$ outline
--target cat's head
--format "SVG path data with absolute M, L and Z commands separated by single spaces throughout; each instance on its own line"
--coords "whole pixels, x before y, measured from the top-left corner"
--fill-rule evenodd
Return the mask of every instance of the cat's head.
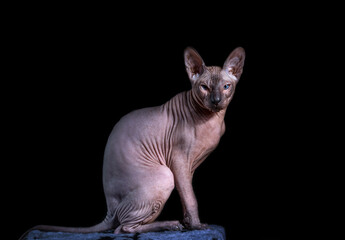
M 223 68 L 215 66 L 211 66 L 209 67 L 205 65 L 203 60 L 195 49 L 188 47 L 184 53 L 185 66 L 190 80 L 192 84 L 192 90 L 194 95 L 203 106 L 210 111 L 217 112 L 226 108 L 231 100 L 235 90 L 235 87 L 238 82 L 243 70 L 245 56 L 245 52 L 243 48 L 239 47 L 232 51 L 224 63 Z

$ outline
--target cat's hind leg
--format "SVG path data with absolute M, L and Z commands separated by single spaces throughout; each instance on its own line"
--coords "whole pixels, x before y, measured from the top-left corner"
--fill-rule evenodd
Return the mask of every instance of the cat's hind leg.
M 153 222 L 158 217 L 171 193 L 174 187 L 174 179 L 170 169 L 164 166 L 160 166 L 153 169 L 146 175 L 141 177 L 141 182 L 136 189 L 126 196 L 121 202 L 116 210 L 116 215 L 120 225 L 116 228 L 115 233 L 126 233 L 155 231 L 170 230 L 182 230 L 182 225 L 177 221 L 171 221 Z
M 114 234 L 123 233 L 140 233 L 153 231 L 174 230 L 182 230 L 184 226 L 177 221 L 163 221 L 153 222 L 157 218 L 161 211 L 163 206 L 161 201 L 157 201 L 151 205 L 150 203 L 144 204 L 137 204 L 133 205 L 129 203 L 117 212 L 120 224 L 115 230 Z
M 156 222 L 155 222 L 143 225 L 139 225 L 135 228 L 128 228 L 124 226 L 120 226 L 116 229 L 115 230 L 114 234 L 125 233 L 134 233 L 132 232 L 139 233 L 149 232 L 166 231 L 178 231 L 183 230 L 183 225 L 178 221 L 158 221 Z

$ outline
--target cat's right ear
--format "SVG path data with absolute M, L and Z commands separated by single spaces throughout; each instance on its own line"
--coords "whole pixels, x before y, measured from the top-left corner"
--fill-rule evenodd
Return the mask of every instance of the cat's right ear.
M 199 79 L 199 78 L 202 74 L 204 72 L 205 66 L 204 62 L 201 57 L 197 52 L 196 50 L 190 47 L 189 47 L 185 49 L 184 54 L 184 60 L 187 73 L 192 83 L 193 83 Z

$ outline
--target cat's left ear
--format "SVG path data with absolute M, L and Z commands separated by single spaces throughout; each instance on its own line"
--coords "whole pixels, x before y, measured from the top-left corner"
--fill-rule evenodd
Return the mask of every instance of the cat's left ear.
M 193 83 L 198 80 L 201 75 L 203 74 L 205 67 L 205 65 L 203 60 L 196 50 L 190 47 L 189 47 L 185 49 L 184 54 L 184 59 L 186 70 L 191 81 Z
M 229 76 L 237 82 L 240 78 L 241 75 L 243 71 L 244 62 L 245 58 L 245 52 L 243 48 L 242 47 L 238 47 L 232 51 L 226 60 L 224 64 L 223 69 Z

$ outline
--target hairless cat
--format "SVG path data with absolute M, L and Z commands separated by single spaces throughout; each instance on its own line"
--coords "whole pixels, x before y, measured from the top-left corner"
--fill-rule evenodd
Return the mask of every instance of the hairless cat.
M 225 130 L 224 116 L 228 105 L 234 94 L 235 88 L 242 73 L 245 56 L 244 48 L 239 47 L 234 49 L 225 61 L 223 68 L 215 66 L 206 66 L 200 55 L 192 48 L 188 47 L 184 53 L 185 66 L 192 86 L 191 90 L 180 93 L 161 106 L 146 108 L 133 111 L 123 117 L 115 126 L 110 135 L 105 149 L 103 169 L 103 183 L 107 206 L 107 213 L 105 219 L 95 226 L 78 228 L 41 225 L 36 226 L 29 230 L 55 231 L 84 233 L 105 231 L 111 229 L 115 229 L 114 233 L 138 233 L 150 231 L 192 229 L 204 229 L 208 225 L 200 223 L 197 202 L 192 186 L 192 178 L 195 170 L 217 146 Z M 176 184 L 183 208 L 183 220 L 182 224 L 178 221 L 155 221 Z

